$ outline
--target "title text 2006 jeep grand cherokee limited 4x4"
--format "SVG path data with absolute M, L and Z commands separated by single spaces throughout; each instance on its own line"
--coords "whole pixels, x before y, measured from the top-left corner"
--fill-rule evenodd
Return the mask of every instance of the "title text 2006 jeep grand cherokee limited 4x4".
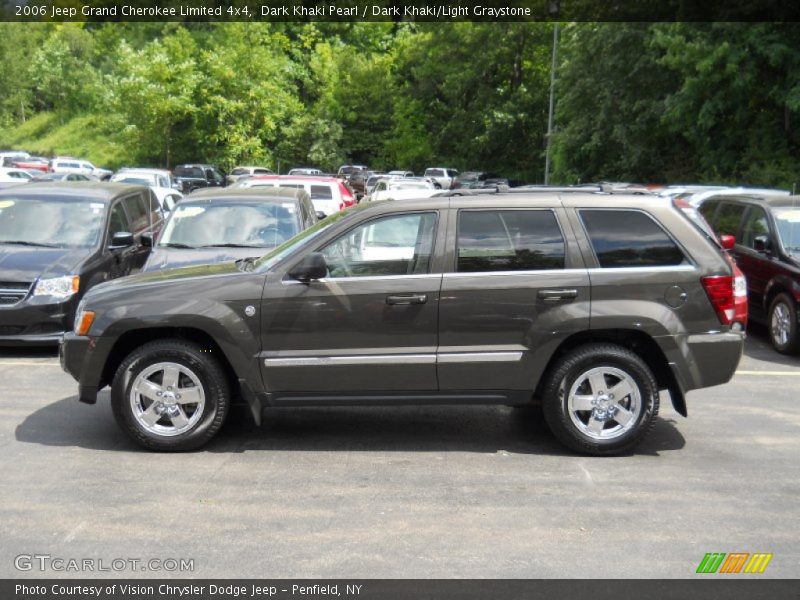
M 189 450 L 210 441 L 225 420 L 232 396 L 248 402 L 257 423 L 265 407 L 349 404 L 374 405 L 409 403 L 542 403 L 546 421 L 558 439 L 574 451 L 611 455 L 631 449 L 652 426 L 659 404 L 659 390 L 668 390 L 677 412 L 686 415 L 684 392 L 727 382 L 735 372 L 742 350 L 747 308 L 745 281 L 697 214 L 657 197 L 541 193 L 511 194 L 372 203 L 335 214 L 261 258 L 135 275 L 92 288 L 80 305 L 74 333 L 67 334 L 61 347 L 62 366 L 78 380 L 80 401 L 94 403 L 100 388 L 110 385 L 113 410 L 119 425 L 142 446 L 156 450 Z

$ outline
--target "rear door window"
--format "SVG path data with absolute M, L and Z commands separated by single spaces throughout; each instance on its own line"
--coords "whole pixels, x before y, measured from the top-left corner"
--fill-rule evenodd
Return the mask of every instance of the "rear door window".
M 461 210 L 459 214 L 457 260 L 457 272 L 521 271 L 530 270 L 564 269 L 565 261 L 565 242 L 554 213 L 550 210 Z
M 714 221 L 713 226 L 718 235 L 731 235 L 736 236 L 743 216 L 746 208 L 746 206 L 742 204 L 727 202 L 723 202 L 717 212 Z
M 310 185 L 310 195 L 313 200 L 328 200 L 333 199 L 333 194 L 331 186 L 326 185 Z
M 683 252 L 658 223 L 644 212 L 632 210 L 589 210 L 580 210 L 580 215 L 600 266 L 606 268 L 673 266 L 688 264 Z

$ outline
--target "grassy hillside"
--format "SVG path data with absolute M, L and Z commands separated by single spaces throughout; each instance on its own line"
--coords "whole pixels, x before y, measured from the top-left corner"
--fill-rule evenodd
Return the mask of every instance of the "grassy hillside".
M 0 148 L 21 149 L 36 155 L 53 156 L 60 155 L 73 156 L 86 159 L 101 167 L 116 168 L 124 164 L 127 158 L 123 147 L 110 141 L 110 137 L 104 132 L 101 119 L 94 115 L 85 115 L 66 120 L 53 112 L 43 112 L 13 128 L 0 129 Z

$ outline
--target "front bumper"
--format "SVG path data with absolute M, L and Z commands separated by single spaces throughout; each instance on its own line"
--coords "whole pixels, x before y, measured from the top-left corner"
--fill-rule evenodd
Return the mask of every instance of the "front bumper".
M 0 307 L 0 346 L 17 345 L 57 345 L 65 333 L 71 329 L 74 316 L 75 302 L 72 298 L 60 303 L 39 303 L 29 298 L 15 305 L 7 307 Z
M 78 336 L 71 332 L 67 332 L 59 346 L 59 358 L 62 369 L 73 377 L 79 383 L 79 398 L 81 402 L 92 404 L 96 403 L 97 395 L 99 391 L 106 383 L 102 380 L 103 370 L 111 345 L 102 339 L 84 336 Z

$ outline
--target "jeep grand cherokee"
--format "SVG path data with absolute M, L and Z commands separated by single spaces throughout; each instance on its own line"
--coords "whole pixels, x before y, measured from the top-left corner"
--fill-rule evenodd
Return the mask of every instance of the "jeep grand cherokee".
M 588 194 L 523 193 L 369 203 L 332 215 L 259 259 L 140 274 L 93 288 L 80 304 L 74 333 L 67 335 L 61 348 L 62 366 L 78 380 L 80 401 L 95 403 L 99 389 L 110 384 L 112 409 L 121 428 L 146 449 L 168 451 L 195 449 L 211 440 L 225 420 L 232 398 L 243 398 L 258 424 L 264 408 L 271 406 L 491 403 L 516 405 L 540 402 L 551 431 L 570 449 L 588 454 L 615 454 L 632 448 L 649 431 L 659 408 L 659 391 L 668 389 L 676 411 L 686 416 L 685 392 L 730 381 L 741 356 L 747 307 L 744 279 L 711 234 L 666 198 Z

